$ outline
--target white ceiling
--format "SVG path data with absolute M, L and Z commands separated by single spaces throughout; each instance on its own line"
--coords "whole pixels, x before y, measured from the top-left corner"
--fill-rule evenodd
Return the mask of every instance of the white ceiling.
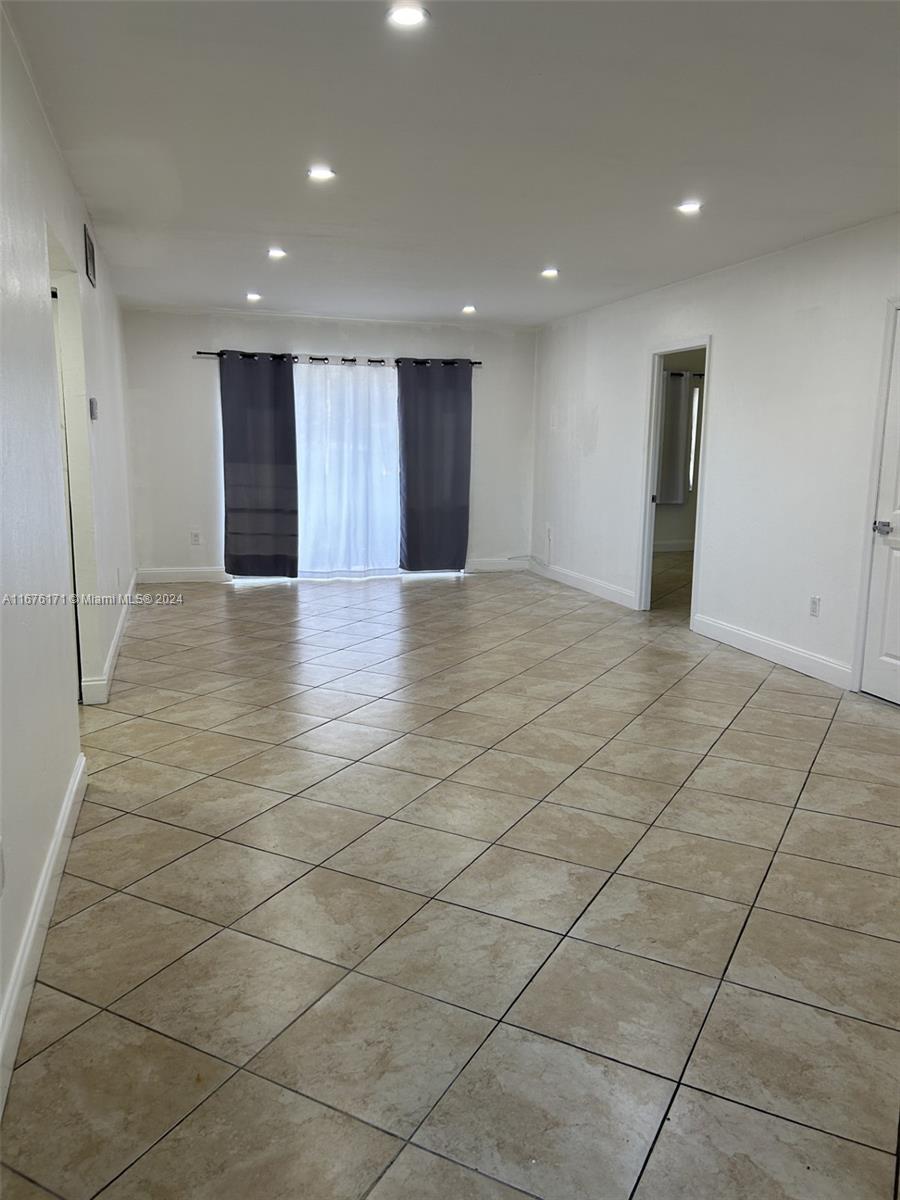
M 898 5 L 878 2 L 617 2 L 432 0 L 432 22 L 421 31 L 400 33 L 387 26 L 379 0 L 299 2 L 29 2 L 8 4 L 60 145 L 91 212 L 117 291 L 129 303 L 241 308 L 248 289 L 263 293 L 260 309 L 332 316 L 424 320 L 456 318 L 463 303 L 475 302 L 480 320 L 531 324 L 666 284 L 889 213 L 898 207 Z M 309 183 L 305 168 L 317 158 L 332 163 L 339 178 L 325 186 Z M 706 201 L 700 218 L 682 218 L 672 206 L 693 194 Z M 548 262 L 560 266 L 561 278 L 548 284 L 537 273 Z M 272 242 L 290 252 L 280 264 L 265 257 Z

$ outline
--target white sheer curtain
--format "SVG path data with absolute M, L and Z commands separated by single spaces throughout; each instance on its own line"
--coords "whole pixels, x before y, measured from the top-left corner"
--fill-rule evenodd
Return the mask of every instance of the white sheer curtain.
M 400 527 L 398 406 L 397 371 L 389 366 L 308 364 L 298 363 L 294 368 L 296 415 L 299 525 L 298 572 L 301 576 L 358 575 L 399 572 Z

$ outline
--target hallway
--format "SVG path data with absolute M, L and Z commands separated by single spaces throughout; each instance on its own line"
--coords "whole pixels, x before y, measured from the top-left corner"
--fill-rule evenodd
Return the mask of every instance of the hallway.
M 42 961 L 4 1121 L 4 1200 L 187 1200 L 515 1200 L 627 1200 L 889 1199 L 895 1171 L 900 1028 L 900 711 L 690 633 L 679 563 L 651 613 L 638 613 L 526 572 L 329 584 L 171 585 L 184 603 L 133 607 L 108 706 L 80 710 L 90 779 Z

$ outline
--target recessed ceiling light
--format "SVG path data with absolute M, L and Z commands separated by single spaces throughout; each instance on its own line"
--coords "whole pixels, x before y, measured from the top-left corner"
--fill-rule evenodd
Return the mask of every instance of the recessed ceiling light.
M 396 27 L 405 29 L 419 27 L 426 23 L 430 15 L 422 5 L 408 0 L 403 0 L 390 6 L 387 16 L 388 21 Z
M 542 278 L 549 279 L 557 279 L 559 275 L 559 271 L 557 267 L 548 266 L 541 271 Z
M 332 180 L 335 176 L 335 172 L 329 165 L 322 163 L 318 163 L 310 166 L 308 170 L 308 175 L 311 180 L 322 182 Z
M 268 258 L 275 260 L 279 260 L 286 257 L 286 251 L 280 247 L 276 246 L 271 246 L 268 251 Z
M 255 303 L 261 300 L 262 298 L 260 294 L 253 292 L 248 292 L 246 296 L 247 301 L 251 303 Z
M 684 201 L 677 206 L 677 211 L 686 215 L 698 215 L 703 206 L 701 201 L 697 199 L 689 199 Z
M 462 313 L 466 315 L 470 315 L 475 314 L 477 310 L 475 306 L 471 304 L 467 304 L 462 307 Z

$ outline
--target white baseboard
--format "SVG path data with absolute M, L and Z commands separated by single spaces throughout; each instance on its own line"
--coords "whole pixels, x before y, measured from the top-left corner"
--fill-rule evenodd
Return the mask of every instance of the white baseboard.
M 129 607 L 127 604 L 122 607 L 114 634 L 105 661 L 102 675 L 95 677 L 83 677 L 81 681 L 81 696 L 83 705 L 102 705 L 107 703 L 113 674 L 129 613 Z M 132 577 L 127 589 L 127 595 L 132 596 L 137 580 L 137 571 Z
M 190 568 L 178 567 L 163 568 L 139 568 L 137 572 L 137 582 L 141 584 L 156 583 L 201 582 L 231 582 L 232 576 L 219 567 Z
M 545 564 L 539 560 L 532 558 L 529 565 L 530 570 L 539 575 L 576 588 L 631 609 L 637 609 L 639 606 L 636 595 L 633 591 L 562 568 Z
M 685 552 L 694 550 L 694 539 L 686 539 L 684 540 L 658 541 L 654 542 L 653 547 L 654 552 Z
M 466 572 L 525 570 L 529 569 L 531 560 L 529 556 L 467 559 L 466 566 Z
M 708 617 L 696 615 L 691 624 L 692 630 L 697 633 L 842 688 L 853 689 L 853 673 L 850 664 L 844 663 Z
M 0 1111 L 4 1103 L 43 946 L 79 807 L 87 782 L 85 756 L 79 753 L 68 783 L 54 830 L 35 889 L 24 930 L 18 948 L 6 947 L 7 952 L 15 955 L 8 985 L 0 1007 Z

